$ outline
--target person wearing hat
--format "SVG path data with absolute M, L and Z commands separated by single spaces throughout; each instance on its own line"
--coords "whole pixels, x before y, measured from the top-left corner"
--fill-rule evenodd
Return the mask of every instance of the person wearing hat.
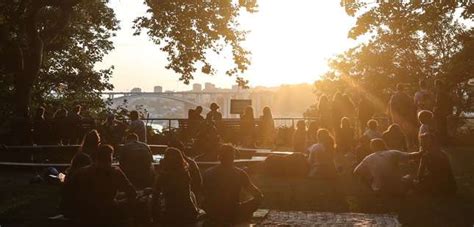
M 210 106 L 211 111 L 207 113 L 206 120 L 218 121 L 222 120 L 222 114 L 218 111 L 219 107 L 216 103 L 212 103 Z

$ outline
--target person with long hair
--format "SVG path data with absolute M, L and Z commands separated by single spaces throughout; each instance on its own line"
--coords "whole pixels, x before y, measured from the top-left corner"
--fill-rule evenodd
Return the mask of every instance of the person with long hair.
M 296 129 L 296 130 L 293 136 L 293 152 L 304 153 L 308 152 L 307 151 L 307 143 L 306 141 L 307 137 L 306 124 L 304 120 L 300 120 L 297 122 Z
M 389 149 L 402 151 L 406 152 L 408 151 L 407 142 L 405 136 L 402 131 L 399 125 L 397 124 L 391 124 L 385 132 L 383 132 L 383 139 Z
M 313 177 L 336 178 L 336 168 L 334 162 L 334 155 L 335 147 L 334 140 L 327 129 L 318 129 L 318 143 L 313 145 L 309 149 L 309 156 L 308 160 L 310 167 L 309 176 Z
M 269 107 L 264 107 L 263 111 L 263 115 L 261 116 L 259 128 L 260 130 L 261 145 L 266 147 L 270 147 L 273 145 L 274 135 L 275 129 L 274 122 L 271 110 Z
M 97 154 L 98 149 L 100 145 L 100 138 L 99 134 L 96 130 L 92 130 L 86 134 L 83 139 L 80 147 L 77 153 L 76 153 L 71 161 L 71 165 L 66 171 L 66 180 L 69 175 L 73 175 L 77 170 L 88 165 L 92 164 Z
M 244 112 L 241 117 L 240 124 L 241 133 L 242 137 L 243 145 L 247 147 L 255 147 L 255 125 L 254 112 L 252 107 L 251 106 L 247 106 L 244 111 Z
M 318 131 L 320 127 L 320 125 L 318 121 L 311 121 L 308 127 L 307 133 L 307 137 L 306 141 L 307 147 L 311 147 L 310 146 L 317 143 L 318 142 L 317 135 Z
M 188 164 L 184 158 L 181 151 L 175 148 L 167 148 L 164 157 L 160 162 L 160 167 L 155 182 L 152 207 L 154 219 L 154 222 L 159 223 L 165 226 L 177 226 L 193 224 L 197 220 L 199 213 L 196 200 L 191 190 L 191 179 Z M 164 207 L 161 207 L 161 201 L 164 200 Z
M 339 126 L 336 130 L 336 150 L 341 154 L 346 154 L 349 152 L 351 152 L 354 146 L 354 129 L 351 127 L 349 118 L 344 116 L 341 120 L 340 128 Z

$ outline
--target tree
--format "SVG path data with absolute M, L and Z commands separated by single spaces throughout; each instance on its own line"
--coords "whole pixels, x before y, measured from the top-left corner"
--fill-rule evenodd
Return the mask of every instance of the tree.
M 157 1 L 145 0 L 145 3 L 148 8 L 147 15 L 137 18 L 135 22 L 136 35 L 140 33 L 143 29 L 147 30 L 148 35 L 168 56 L 169 63 L 165 68 L 170 69 L 181 75 L 180 80 L 187 84 L 193 79 L 193 76 L 197 69 L 197 63 L 202 64 L 201 71 L 207 74 L 214 74 L 216 71 L 212 65 L 208 62 L 207 57 L 210 50 L 218 54 L 225 50 L 226 44 L 230 46 L 233 58 L 234 67 L 226 71 L 226 74 L 230 76 L 236 76 L 238 84 L 243 86 L 248 82 L 241 77 L 237 75 L 245 71 L 250 63 L 248 56 L 250 52 L 244 49 L 241 44 L 245 39 L 246 32 L 239 30 L 239 24 L 237 19 L 243 8 L 249 12 L 255 12 L 257 7 L 256 0 L 222 1 L 198 0 L 193 1 L 185 0 L 163 0 Z

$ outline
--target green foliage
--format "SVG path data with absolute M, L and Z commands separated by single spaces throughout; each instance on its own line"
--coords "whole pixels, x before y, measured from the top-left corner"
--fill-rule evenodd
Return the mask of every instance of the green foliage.
M 210 50 L 218 54 L 225 50 L 226 45 L 230 45 L 233 58 L 234 67 L 226 71 L 226 74 L 230 76 L 236 76 L 238 82 L 241 86 L 245 86 L 249 82 L 237 75 L 245 71 L 250 63 L 248 56 L 250 52 L 244 49 L 241 44 L 245 39 L 246 32 L 238 29 L 239 24 L 237 19 L 243 8 L 250 13 L 256 11 L 257 6 L 255 0 L 225 1 L 219 1 L 199 0 L 195 1 L 181 0 L 170 0 L 156 1 L 146 0 L 145 4 L 148 8 L 147 15 L 140 17 L 135 20 L 136 35 L 146 28 L 148 36 L 168 55 L 169 64 L 165 67 L 172 70 L 181 75 L 180 80 L 187 84 L 193 77 L 197 70 L 196 62 L 202 64 L 201 71 L 206 74 L 215 74 L 216 71 L 206 57 Z

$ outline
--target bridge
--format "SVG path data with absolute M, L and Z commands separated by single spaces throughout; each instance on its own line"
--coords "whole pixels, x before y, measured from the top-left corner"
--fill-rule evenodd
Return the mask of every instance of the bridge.
M 186 110 L 198 106 L 202 106 L 205 110 L 209 110 L 208 106 L 213 102 L 217 103 L 220 107 L 220 110 L 224 117 L 233 117 L 230 113 L 230 99 L 251 99 L 253 108 L 257 112 L 262 112 L 263 107 L 272 105 L 273 92 L 266 91 L 237 90 L 239 91 L 228 90 L 224 91 L 201 91 L 197 92 L 193 91 L 169 92 L 103 92 L 102 95 L 106 98 L 110 99 L 114 103 L 124 100 L 131 101 L 136 101 L 140 99 L 150 100 L 155 99 L 163 99 L 175 101 L 184 104 L 183 109 Z

